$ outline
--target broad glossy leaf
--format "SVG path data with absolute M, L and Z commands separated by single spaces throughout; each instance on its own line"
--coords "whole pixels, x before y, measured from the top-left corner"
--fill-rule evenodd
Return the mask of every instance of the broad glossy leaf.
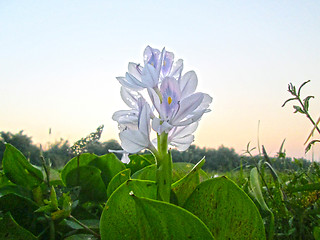
M 187 174 L 194 168 L 195 164 L 183 162 L 175 162 L 177 163 L 173 163 L 173 180 L 171 181 L 175 182 L 179 180 L 185 176 Z M 208 177 L 206 173 L 202 170 L 200 168 L 199 172 L 200 176 L 200 182 L 201 182 L 208 179 Z
M 0 220 L 0 239 L 4 239 L 21 240 L 37 240 L 37 238 L 30 232 L 19 225 L 12 217 L 10 213 L 6 213 L 3 218 L 4 219 Z
M 177 162 L 178 163 L 173 163 L 173 170 L 172 183 L 176 182 L 182 178 L 192 170 L 195 165 L 191 163 Z M 138 171 L 132 175 L 132 178 L 137 179 L 149 180 L 154 181 L 156 180 L 156 165 L 154 164 L 146 167 Z M 199 170 L 200 178 L 200 182 L 201 182 L 208 179 L 207 175 L 203 170 Z
M 112 178 L 112 179 L 109 184 L 107 188 L 107 196 L 110 197 L 111 195 L 119 186 L 125 182 L 130 179 L 130 175 L 131 171 L 130 169 L 126 169 L 120 172 Z
M 32 197 L 32 192 L 28 189 L 19 185 L 11 184 L 9 185 L 7 185 L 0 187 L 0 198 L 5 195 L 12 193 L 17 195 L 23 197 L 27 198 L 31 200 L 33 196 Z
M 43 231 L 44 226 L 38 223 L 37 222 L 37 218 L 42 215 L 40 213 L 36 213 L 34 212 L 39 206 L 33 201 L 28 198 L 23 197 L 15 194 L 13 193 L 8 193 L 0 198 L 0 212 L 2 211 L 3 213 L 10 212 L 13 217 L 18 223 L 18 224 L 24 228 L 28 229 L 30 231 L 35 235 Z
M 119 187 L 111 196 L 108 200 L 104 208 L 100 221 L 100 231 L 102 240 L 107 239 L 141 239 L 139 232 L 138 225 L 138 219 L 136 213 L 135 200 L 128 194 L 131 192 L 135 194 L 135 196 L 144 197 L 154 199 L 156 199 L 157 194 L 157 190 L 156 183 L 152 181 L 134 180 L 128 180 Z
M 207 180 L 201 183 L 194 191 L 185 203 L 184 208 L 196 215 L 206 224 L 216 239 L 239 239 L 262 240 L 266 238 L 263 222 L 258 210 L 250 198 L 233 182 L 224 177 Z
M 80 166 L 84 166 L 88 165 L 91 161 L 98 157 L 97 155 L 90 153 L 85 153 L 71 159 L 64 167 L 61 172 L 61 178 L 64 184 L 66 184 L 66 177 L 69 172 L 74 169 Z
M 66 185 L 69 187 L 81 186 L 79 197 L 80 202 L 85 202 L 89 201 L 98 202 L 102 202 L 106 201 L 107 197 L 107 193 L 105 185 L 101 178 L 101 172 L 98 168 L 91 166 L 81 166 L 70 171 L 66 176 Z
M 196 164 L 190 172 L 178 181 L 173 184 L 172 185 L 172 189 L 176 195 L 176 196 L 178 200 L 178 204 L 183 207 L 183 205 L 187 199 L 192 193 L 196 187 L 200 184 L 200 172 L 201 168 L 205 162 L 204 158 Z
M 12 185 L 12 184 L 5 174 L 4 172 L 0 171 L 0 187 L 7 185 Z
M 111 153 L 104 155 L 96 158 L 87 164 L 90 166 L 94 166 L 100 169 L 101 171 L 101 176 L 104 183 L 106 187 L 107 187 L 109 183 L 114 176 L 121 171 L 125 169 L 125 165 L 117 158 L 115 154 Z
M 214 239 L 211 233 L 205 224 L 197 217 L 191 213 L 182 208 L 175 205 L 155 200 L 133 196 L 134 201 L 135 200 L 138 219 L 139 221 L 140 239 L 207 239 Z
M 98 239 L 93 236 L 94 235 L 88 234 L 75 234 L 77 235 L 72 235 L 68 237 L 64 238 L 64 240 L 94 240 Z
M 61 179 L 60 172 L 57 171 L 57 170 L 50 168 L 50 178 L 49 180 L 51 185 L 57 186 L 58 185 L 63 185 L 63 183 Z
M 135 154 L 129 156 L 130 160 L 129 164 L 127 164 L 127 168 L 130 168 L 132 173 L 133 174 L 138 171 L 144 168 L 152 163 L 150 160 L 150 156 L 141 155 Z
M 135 172 L 132 176 L 133 179 L 148 180 L 152 181 L 156 181 L 156 165 L 154 164 L 147 166 L 140 170 Z
M 320 240 L 320 227 L 314 227 L 313 232 L 313 233 L 315 240 Z
M 153 154 L 143 154 L 142 156 L 150 162 L 150 164 L 155 164 L 155 158 Z
M 81 224 L 82 223 L 91 229 L 97 230 L 98 228 L 99 230 L 99 220 L 97 219 L 88 219 L 84 220 L 80 220 Z M 80 230 L 78 229 L 83 229 L 83 227 L 77 223 L 73 221 L 69 220 L 65 220 L 66 226 L 67 224 L 70 228 Z
M 6 144 L 6 150 L 5 150 L 2 163 L 4 172 L 9 179 L 14 183 L 32 189 L 35 187 L 40 185 L 43 181 L 43 175 L 41 171 L 28 162 L 24 155 L 17 149 L 10 144 Z

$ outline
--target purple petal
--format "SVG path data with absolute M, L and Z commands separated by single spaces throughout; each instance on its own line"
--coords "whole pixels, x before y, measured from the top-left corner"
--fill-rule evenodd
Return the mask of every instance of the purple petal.
M 179 123 L 180 121 L 184 120 L 184 118 L 191 114 L 201 103 L 203 101 L 204 95 L 203 93 L 195 93 L 183 99 L 180 103 L 180 107 L 177 113 L 172 120 L 172 124 L 175 125 Z
M 144 88 L 139 80 L 138 80 L 131 75 L 127 73 L 126 72 L 126 77 L 118 77 L 116 78 L 120 83 L 123 86 L 130 89 L 138 91 L 142 90 Z
M 193 135 L 189 135 L 187 136 L 186 136 L 182 138 L 178 138 L 173 141 L 169 142 L 171 143 L 169 144 L 176 147 L 178 151 L 183 151 L 187 150 L 194 140 L 194 136 Z
M 119 136 L 121 141 L 121 145 L 124 150 L 130 153 L 135 153 L 140 151 L 148 147 L 149 143 L 149 141 L 144 134 L 137 130 L 125 130 L 121 132 L 120 132 Z
M 161 107 L 160 99 L 158 95 L 155 91 L 154 89 L 150 88 L 148 88 L 148 93 L 153 105 L 160 115 L 161 118 L 165 117 L 161 115 L 162 113 L 161 114 L 161 109 L 160 105 Z
M 181 75 L 183 68 L 183 61 L 184 60 L 180 59 L 178 61 L 173 64 L 171 71 L 169 75 L 170 76 L 176 78 L 174 79 L 178 79 L 182 76 Z
M 158 49 L 154 49 L 149 46 L 147 46 L 144 51 L 144 61 L 145 65 L 149 64 L 156 68 L 159 62 L 160 55 L 160 51 Z
M 179 89 L 178 81 L 171 77 L 166 77 L 162 82 L 160 91 L 161 91 L 163 99 L 162 100 L 161 106 L 161 110 L 165 118 L 170 118 L 175 114 L 179 107 L 179 104 L 181 96 L 180 87 Z
M 166 51 L 164 55 L 164 58 L 163 59 L 161 71 L 162 75 L 163 78 L 169 75 L 170 72 L 172 67 L 174 58 L 174 54 L 171 52 Z
M 131 91 L 128 89 L 124 87 L 121 87 L 120 93 L 123 100 L 130 108 L 138 109 L 138 103 L 137 103 L 139 98 L 142 98 L 141 94 L 137 93 L 138 92 Z
M 139 131 L 140 131 L 149 138 L 150 130 L 150 108 L 148 104 L 146 102 L 145 104 L 140 112 L 139 117 L 139 123 L 138 128 L 139 126 Z
M 169 132 L 172 128 L 172 124 L 171 126 L 168 122 L 158 119 L 160 118 L 154 118 L 152 121 L 152 126 L 153 130 L 155 130 L 158 134 L 162 134 L 164 132 Z
M 190 95 L 195 92 L 198 82 L 198 80 L 195 72 L 194 71 L 190 71 L 185 74 L 184 74 L 182 78 L 179 79 L 179 83 L 181 91 L 182 96 L 180 97 L 184 98 Z
M 210 95 L 203 93 L 204 95 L 203 101 L 202 102 L 197 109 L 198 110 L 207 109 L 212 102 L 213 99 L 212 98 Z
M 159 75 L 154 67 L 149 64 L 146 64 L 142 71 L 142 78 L 141 76 L 142 82 L 145 86 L 145 87 L 149 87 L 152 88 L 157 86 L 159 81 Z
M 129 61 L 128 68 L 128 72 L 132 75 L 137 79 L 140 81 L 141 81 L 141 79 L 142 67 L 138 64 L 130 62 Z
M 168 140 L 169 142 L 179 138 L 183 138 L 189 135 L 194 133 L 198 126 L 198 122 L 195 122 L 186 126 L 178 127 L 173 128 L 169 133 L 168 136 Z

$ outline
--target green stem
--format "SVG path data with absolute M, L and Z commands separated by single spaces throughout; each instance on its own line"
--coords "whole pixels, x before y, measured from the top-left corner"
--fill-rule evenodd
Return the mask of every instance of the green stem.
M 160 134 L 162 135 L 158 135 L 158 152 L 154 153 L 157 160 L 156 180 L 157 182 L 157 196 L 158 200 L 164 201 L 166 202 L 170 202 L 171 185 L 172 179 L 172 162 L 171 155 L 168 151 L 168 141 L 167 143 L 168 134 L 164 133 Z
M 45 230 L 38 235 L 38 238 L 41 239 L 43 238 L 39 238 L 48 230 L 49 227 L 49 240 L 55 240 L 55 227 L 54 222 L 52 218 L 46 215 L 45 216 L 46 220 L 48 221 L 48 225 L 49 225 Z
M 94 231 L 89 228 L 89 227 L 82 223 L 74 217 L 71 215 L 68 217 L 70 218 L 85 229 L 99 239 L 100 239 L 100 235 Z
M 297 96 L 298 98 L 298 100 L 302 107 L 304 112 L 305 112 L 305 113 L 307 117 L 315 127 L 319 134 L 320 134 L 320 130 L 314 121 L 305 107 L 299 96 Z

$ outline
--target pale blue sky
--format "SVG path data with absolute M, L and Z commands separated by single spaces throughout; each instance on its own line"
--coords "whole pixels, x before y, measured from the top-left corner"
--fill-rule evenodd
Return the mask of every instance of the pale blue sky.
M 320 114 L 320 83 L 319 79 L 320 59 L 320 1 L 78 1 L 0 1 L 0 79 L 1 83 L 0 122 L 0 130 L 16 132 L 22 129 L 37 143 L 52 142 L 61 138 L 68 139 L 72 142 L 92 132 L 101 124 L 106 125 L 102 139 L 118 138 L 117 124 L 110 119 L 114 111 L 125 108 L 119 95 L 120 85 L 114 77 L 125 75 L 129 61 L 141 63 L 143 50 L 148 45 L 159 49 L 164 48 L 175 53 L 176 58 L 183 58 L 185 64 L 184 71 L 195 70 L 199 79 L 198 90 L 208 93 L 213 97 L 212 111 L 203 117 L 196 135 L 195 145 L 217 148 L 221 145 L 234 148 L 240 154 L 250 140 L 254 147 L 257 143 L 257 126 L 260 119 L 260 143 L 264 144 L 271 155 L 276 153 L 283 139 L 287 138 L 285 147 L 289 156 L 304 157 L 304 142 L 312 127 L 304 116 L 294 115 L 291 105 L 281 109 L 282 102 L 291 96 L 286 92 L 289 81 L 297 85 L 309 79 L 313 80 L 302 93 L 315 95 L 316 99 L 311 101 L 311 112 L 316 119 Z M 52 137 L 48 135 L 48 128 L 52 128 Z

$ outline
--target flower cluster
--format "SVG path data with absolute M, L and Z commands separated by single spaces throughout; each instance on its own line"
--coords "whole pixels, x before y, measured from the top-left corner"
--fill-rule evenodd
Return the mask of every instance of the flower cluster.
M 125 76 L 117 78 L 121 85 L 121 97 L 130 109 L 117 111 L 113 115 L 113 119 L 119 123 L 121 146 L 127 152 L 134 153 L 144 149 L 148 149 L 152 151 L 156 151 L 157 139 L 151 140 L 150 134 L 152 128 L 158 135 L 167 134 L 167 141 L 170 146 L 176 147 L 179 151 L 184 151 L 190 146 L 194 139 L 194 133 L 203 114 L 210 111 L 208 108 L 213 99 L 206 93 L 195 92 L 197 86 L 198 80 L 194 71 L 190 71 L 182 75 L 183 65 L 183 60 L 174 61 L 174 54 L 163 49 L 161 52 L 157 49 L 147 46 L 144 52 L 144 66 L 134 63 L 129 63 L 128 67 L 128 71 Z

